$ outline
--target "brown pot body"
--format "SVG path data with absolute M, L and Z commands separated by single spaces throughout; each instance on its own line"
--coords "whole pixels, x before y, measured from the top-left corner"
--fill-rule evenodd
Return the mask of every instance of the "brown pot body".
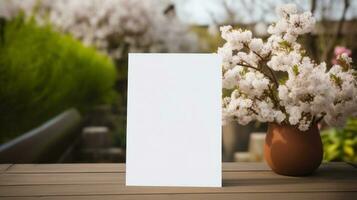
M 291 125 L 281 125 L 274 123 L 269 124 L 264 148 L 265 160 L 274 172 L 278 174 L 292 176 L 305 176 L 314 172 L 322 162 L 323 152 L 321 139 L 317 124 L 312 125 L 310 129 L 303 132 Z

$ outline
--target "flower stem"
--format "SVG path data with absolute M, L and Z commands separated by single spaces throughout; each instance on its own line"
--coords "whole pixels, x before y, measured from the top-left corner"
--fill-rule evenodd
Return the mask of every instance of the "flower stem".
M 238 65 L 239 65 L 253 69 L 260 72 L 261 73 L 271 80 L 273 83 L 274 81 L 274 79 L 270 76 L 260 69 L 252 66 L 248 64 L 248 63 L 244 61 L 246 64 L 242 63 L 238 63 Z
M 269 56 L 265 56 L 267 57 L 265 58 L 255 51 L 251 50 L 247 44 L 244 44 L 244 48 L 245 47 L 251 51 L 260 58 L 261 61 L 264 62 L 263 66 L 267 68 L 272 76 L 272 79 L 269 75 L 268 77 L 271 78 L 271 79 L 274 83 L 276 87 L 277 89 L 279 85 L 276 77 L 273 71 L 270 67 L 268 67 L 266 63 L 266 59 L 270 56 L 271 52 L 267 55 Z M 266 75 L 266 74 L 261 71 L 259 72 L 261 72 Z

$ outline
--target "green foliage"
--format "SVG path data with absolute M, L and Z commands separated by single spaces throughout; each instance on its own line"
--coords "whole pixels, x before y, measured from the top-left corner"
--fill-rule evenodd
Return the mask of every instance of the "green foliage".
M 219 33 L 216 35 L 210 35 L 206 27 L 194 26 L 191 29 L 191 31 L 195 33 L 198 37 L 201 44 L 202 50 L 204 52 L 210 52 L 208 53 L 216 52 L 218 47 L 222 46 L 224 43 L 224 42 Z
M 333 129 L 326 130 L 322 132 L 322 140 L 324 148 L 324 161 L 342 161 L 357 162 L 357 118 L 349 119 L 346 124 L 344 128 L 340 129 L 333 128 Z
M 230 97 L 231 93 L 235 90 L 233 89 L 228 89 L 222 88 L 222 97 Z
M 40 27 L 32 20 L 25 22 L 21 16 L 7 23 L 1 27 L 0 54 L 0 141 L 1 143 L 35 127 L 66 109 L 71 107 L 75 107 L 81 111 L 84 112 L 94 105 L 109 103 L 115 99 L 116 95 L 113 88 L 115 82 L 116 74 L 115 68 L 111 60 L 106 56 L 98 53 L 95 49 L 85 47 L 78 41 L 67 35 L 62 35 L 56 32 L 48 25 Z
M 287 41 L 283 40 L 284 41 L 279 42 L 279 44 L 282 49 L 287 51 L 290 52 L 294 49 L 293 48 L 291 45 L 292 44 Z
M 293 67 L 293 71 L 296 77 L 299 73 L 299 66 L 295 64 Z
M 288 76 L 283 76 L 279 78 L 278 83 L 282 85 L 285 85 L 286 81 L 289 79 Z
M 342 86 L 342 82 L 343 82 L 341 78 L 333 74 L 331 74 L 330 77 L 333 82 L 339 87 L 341 88 Z

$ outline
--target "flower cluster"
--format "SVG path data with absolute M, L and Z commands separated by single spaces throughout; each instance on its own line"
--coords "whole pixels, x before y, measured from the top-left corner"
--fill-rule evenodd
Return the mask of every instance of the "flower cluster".
M 254 120 L 265 122 L 272 122 L 296 126 L 302 131 L 308 130 L 311 125 L 323 119 L 331 125 L 339 125 L 345 121 L 347 116 L 351 115 L 356 116 L 357 112 L 357 86 L 356 73 L 351 66 L 352 60 L 346 53 L 342 54 L 337 58 L 337 63 L 328 70 L 325 63 L 317 63 L 306 56 L 306 52 L 296 40 L 300 35 L 312 32 L 315 22 L 310 12 L 298 13 L 295 5 L 288 4 L 277 8 L 277 13 L 280 17 L 279 21 L 268 28 L 269 38 L 265 41 L 259 38 L 254 38 L 249 30 L 234 29 L 230 26 L 221 27 L 221 34 L 226 43 L 217 51 L 223 60 L 223 84 L 224 94 L 229 94 L 224 97 L 222 102 L 223 112 L 223 121 L 235 120 L 244 125 Z
M 193 52 L 197 51 L 198 41 L 197 36 L 189 32 L 189 27 L 179 21 L 177 17 L 173 15 L 165 15 L 162 2 L 153 0 L 140 1 L 138 0 L 88 0 L 84 1 L 64 0 L 8 0 L 0 11 L 0 15 L 10 18 L 16 15 L 20 10 L 24 11 L 25 15 L 30 17 L 34 16 L 38 23 L 42 24 L 48 21 L 55 25 L 59 30 L 71 34 L 88 45 L 92 45 L 112 56 L 114 58 L 121 58 L 128 52 Z

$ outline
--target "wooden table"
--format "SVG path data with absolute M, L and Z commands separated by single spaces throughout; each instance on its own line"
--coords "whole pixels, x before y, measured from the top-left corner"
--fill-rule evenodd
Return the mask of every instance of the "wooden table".
M 267 199 L 271 200 L 302 199 L 322 199 L 326 200 L 331 199 L 357 199 L 357 169 L 345 163 L 339 163 L 323 164 L 320 168 L 313 176 L 307 177 L 290 177 L 277 175 L 270 171 L 268 167 L 262 163 L 223 163 L 223 188 L 189 188 L 167 187 L 125 187 L 125 164 L 32 164 L 0 165 L 0 199 L 39 199 L 43 200 L 52 199 L 63 199 L 67 200 L 78 199 L 89 200 L 96 199 L 128 199 L 133 200 L 140 199 L 151 200 L 168 199 L 172 200 L 183 199 L 201 199 L 205 200 L 218 199 Z

